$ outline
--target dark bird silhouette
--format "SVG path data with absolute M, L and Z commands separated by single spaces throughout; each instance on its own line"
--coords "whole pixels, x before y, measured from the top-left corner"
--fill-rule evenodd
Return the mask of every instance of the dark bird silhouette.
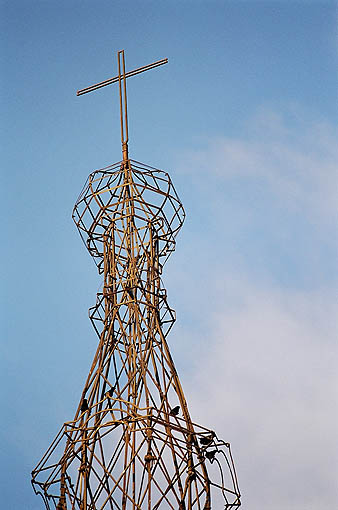
M 107 393 L 109 397 L 113 397 L 114 391 L 114 387 L 112 387 Z
M 89 406 L 88 408 L 88 403 L 87 399 L 84 398 L 82 402 L 81 408 L 81 412 L 86 412 L 84 411 L 88 410 Z
M 200 441 L 201 445 L 205 446 L 209 445 L 212 441 L 214 437 L 213 435 L 209 435 L 211 436 L 207 436 L 200 438 Z
M 156 460 L 156 457 L 150 453 L 146 454 L 148 455 L 145 455 L 144 459 L 146 462 L 150 462 L 151 461 Z
M 169 414 L 172 416 L 176 416 L 178 415 L 180 410 L 180 406 L 174 406 L 176 407 L 172 408 Z
M 194 470 L 190 472 L 188 476 L 189 476 L 189 480 L 192 481 L 196 479 L 196 473 Z
M 214 459 L 215 455 L 217 451 L 218 450 L 211 450 L 213 451 L 209 451 L 205 453 L 206 458 L 212 462 Z
M 129 296 L 130 296 L 133 300 L 135 296 L 134 291 L 132 287 L 126 286 L 125 289 Z

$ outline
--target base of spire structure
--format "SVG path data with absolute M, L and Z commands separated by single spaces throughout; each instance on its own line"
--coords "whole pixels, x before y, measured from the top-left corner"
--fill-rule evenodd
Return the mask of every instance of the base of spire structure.
M 125 163 L 128 162 L 129 158 L 128 149 L 128 143 L 126 142 L 125 141 L 122 145 L 122 152 L 123 160 Z
M 236 474 L 229 444 L 219 439 L 213 431 L 153 408 L 138 409 L 128 403 L 107 398 L 106 405 L 90 409 L 82 414 L 76 421 L 65 423 L 44 457 L 32 473 L 33 490 L 42 496 L 48 510 L 107 510 L 112 508 L 116 510 L 156 510 L 199 509 L 207 510 L 220 508 L 226 510 L 240 507 L 240 497 Z M 85 478 L 92 481 L 86 485 L 87 506 L 83 507 Z M 86 457 L 82 456 L 86 446 Z M 61 502 L 60 491 L 64 494 Z M 174 452 L 176 461 L 172 462 Z

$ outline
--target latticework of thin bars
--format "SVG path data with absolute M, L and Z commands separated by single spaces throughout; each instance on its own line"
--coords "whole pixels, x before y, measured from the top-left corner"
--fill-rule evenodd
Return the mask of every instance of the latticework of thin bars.
M 104 279 L 102 292 L 98 292 L 96 305 L 90 309 L 89 315 L 100 341 L 74 419 L 64 424 L 56 438 L 32 473 L 34 490 L 42 496 L 47 510 L 206 510 L 222 508 L 229 510 L 240 507 L 240 497 L 236 474 L 229 444 L 219 439 L 215 432 L 193 423 L 169 349 L 166 338 L 175 320 L 175 314 L 167 302 L 167 296 L 160 277 L 165 262 L 175 248 L 175 238 L 184 221 L 184 210 L 168 174 L 132 160 L 126 160 L 91 173 L 74 208 L 73 218 L 82 238 Z

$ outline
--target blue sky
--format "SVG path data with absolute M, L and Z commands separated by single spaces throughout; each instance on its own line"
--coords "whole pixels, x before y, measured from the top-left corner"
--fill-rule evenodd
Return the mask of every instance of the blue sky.
M 1 45 L 1 125 L 3 184 L 2 201 L 5 241 L 1 255 L 4 284 L 1 357 L 2 422 L 0 427 L 2 456 L 1 497 L 6 509 L 42 510 L 42 503 L 30 489 L 29 474 L 64 421 L 72 419 L 96 345 L 96 337 L 87 318 L 87 309 L 93 304 L 100 279 L 71 221 L 71 210 L 89 172 L 121 159 L 117 88 L 113 86 L 76 98 L 76 90 L 117 74 L 116 52 L 124 47 L 128 70 L 168 56 L 170 64 L 128 80 L 130 155 L 135 159 L 170 172 L 188 215 L 163 279 L 178 320 L 168 339 L 194 418 L 232 443 L 245 510 L 311 510 L 334 507 L 338 498 L 335 479 L 338 468 L 337 437 L 336 315 L 337 265 L 337 2 L 306 1 L 142 1 L 10 1 L 0 1 Z

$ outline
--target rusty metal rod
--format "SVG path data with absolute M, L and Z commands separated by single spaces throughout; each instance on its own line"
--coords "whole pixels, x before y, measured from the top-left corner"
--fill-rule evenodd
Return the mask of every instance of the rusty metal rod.
M 93 85 L 77 91 L 77 96 L 85 94 L 98 89 L 105 86 L 115 83 L 119 81 L 119 76 L 115 76 L 115 77 L 108 79 Z M 168 63 L 168 58 L 163 59 L 148 65 L 139 68 L 132 71 L 126 73 L 125 76 L 127 78 L 162 65 Z

